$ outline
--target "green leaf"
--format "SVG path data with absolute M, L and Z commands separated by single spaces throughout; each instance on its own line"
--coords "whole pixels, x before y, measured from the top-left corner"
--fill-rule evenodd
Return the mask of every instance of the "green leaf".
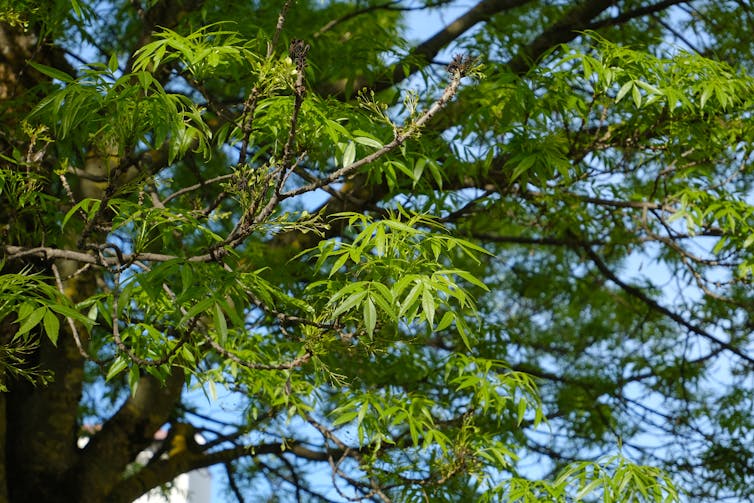
M 39 63 L 32 61 L 26 62 L 32 67 L 41 73 L 53 79 L 59 80 L 65 83 L 70 83 L 74 81 L 74 80 L 71 76 L 64 72 L 55 68 Z
M 422 284 L 417 281 L 413 287 L 406 296 L 401 304 L 401 307 L 399 311 L 399 317 L 401 317 L 408 312 L 413 310 L 417 302 L 422 291 Z
M 342 162 L 342 166 L 345 167 L 350 166 L 354 162 L 356 155 L 356 148 L 354 142 L 349 142 L 346 147 L 344 151 Z
M 126 357 L 122 355 L 118 355 L 115 359 L 111 365 L 107 373 L 105 381 L 107 382 L 114 378 L 127 368 L 130 360 Z
M 369 137 L 359 136 L 354 137 L 354 141 L 357 143 L 377 149 L 381 149 L 384 145 L 376 139 Z
M 435 300 L 429 288 L 424 288 L 422 295 L 422 308 L 428 323 L 431 328 L 434 324 L 435 310 Z
M 366 291 L 362 291 L 354 293 L 349 296 L 337 307 L 332 316 L 334 318 L 345 312 L 350 310 L 360 303 L 367 296 L 368 292 Z
M 112 53 L 112 54 L 109 59 L 108 64 L 108 69 L 113 73 L 117 72 L 118 70 L 118 61 L 116 53 Z
M 379 308 L 393 320 L 397 321 L 398 316 L 397 311 L 397 307 L 392 296 L 392 292 L 384 285 L 378 282 L 370 282 L 371 295 L 370 297 Z
M 515 167 L 511 176 L 512 181 L 517 180 L 521 175 L 529 170 L 534 164 L 537 160 L 537 155 L 531 154 L 522 158 Z
M 92 304 L 86 315 L 88 319 L 92 322 L 96 322 L 99 312 L 99 304 L 95 303 L 96 304 Z
M 200 313 L 204 313 L 210 310 L 216 302 L 216 300 L 210 297 L 200 301 L 188 310 L 183 316 L 179 322 L 179 325 L 182 325 L 192 318 L 200 314 Z
M 465 347 L 470 350 L 472 349 L 467 333 L 467 327 L 465 322 L 462 317 L 456 317 L 456 324 L 457 330 L 463 342 Z
M 345 264 L 349 258 L 349 253 L 343 253 L 335 262 L 332 267 L 329 273 L 329 277 L 331 277 L 341 269 Z
M 61 226 L 64 229 L 68 221 L 77 211 L 82 210 L 84 211 L 88 218 L 90 218 L 98 211 L 102 201 L 96 199 L 90 198 L 85 198 L 76 204 L 68 211 L 63 219 Z
M 209 389 L 209 394 L 211 401 L 216 402 L 218 397 L 216 385 L 214 380 L 210 380 L 207 382 Z
M 337 427 L 338 426 L 349 423 L 355 419 L 360 412 L 353 410 L 346 412 L 342 413 L 338 413 L 338 411 L 333 411 L 332 415 L 336 416 L 333 422 L 333 426 Z
M 421 178 L 424 171 L 424 168 L 427 163 L 426 159 L 420 158 L 415 162 L 412 174 L 412 178 L 414 181 L 414 188 L 416 184 Z
M 90 319 L 89 316 L 83 314 L 65 305 L 61 304 L 53 303 L 48 306 L 48 308 L 59 315 L 61 315 L 71 319 L 84 325 L 87 327 L 93 327 L 96 323 L 96 319 Z
M 573 497 L 577 500 L 582 500 L 588 495 L 592 493 L 597 489 L 603 485 L 604 483 L 602 479 L 595 479 L 586 485 L 581 488 Z
M 18 320 L 23 320 L 27 318 L 35 309 L 36 303 L 25 302 L 19 306 L 17 314 Z
M 226 341 L 228 337 L 228 330 L 226 321 L 225 316 L 223 312 L 219 303 L 214 303 L 214 309 L 215 327 L 220 336 L 220 342 Z
M 620 102 L 623 98 L 630 90 L 634 88 L 634 82 L 632 81 L 628 81 L 622 85 L 617 94 L 615 100 L 616 103 Z
M 129 368 L 128 377 L 128 384 L 131 396 L 135 395 L 137 391 L 141 376 L 140 369 L 137 365 L 134 365 Z
M 706 104 L 708 100 L 712 95 L 714 90 L 712 86 L 708 85 L 707 84 L 704 88 L 700 97 L 700 101 L 699 106 L 700 109 L 704 109 Z
M 642 100 L 642 96 L 638 86 L 634 86 L 632 89 L 632 95 L 633 101 L 635 105 L 637 108 L 641 106 Z
M 525 417 L 526 407 L 527 409 L 527 404 L 526 400 L 522 399 L 521 398 L 518 402 L 517 411 L 517 425 L 519 426 L 522 424 Z
M 369 336 L 371 339 L 373 337 L 374 331 L 376 325 L 377 317 L 376 309 L 374 303 L 370 297 L 367 298 L 363 305 L 363 312 L 366 329 Z
M 634 83 L 639 87 L 640 87 L 652 95 L 662 95 L 663 93 L 661 90 L 645 82 L 638 80 Z
M 195 363 L 195 358 L 193 352 L 192 352 L 190 347 L 183 345 L 181 348 L 181 354 L 184 360 L 190 365 L 194 365 Z
M 58 340 L 60 324 L 59 320 L 55 314 L 50 310 L 46 310 L 43 321 L 45 332 L 48 337 L 52 343 L 56 346 Z
M 35 309 L 24 319 L 16 335 L 16 336 L 20 336 L 26 334 L 40 323 L 44 317 L 47 311 L 46 307 L 42 306 Z
M 742 245 L 743 248 L 749 248 L 754 242 L 754 232 L 751 232 L 744 241 Z
M 441 190 L 443 189 L 443 181 L 441 172 L 439 167 L 437 163 L 432 160 L 428 160 L 427 166 L 437 188 Z
M 468 282 L 484 290 L 485 291 L 489 291 L 489 289 L 484 283 L 474 276 L 468 272 L 463 270 L 457 269 L 450 269 L 446 270 L 437 271 L 437 274 L 442 274 L 455 275 L 459 276 Z
M 441 331 L 445 329 L 450 326 L 450 325 L 456 317 L 455 313 L 450 311 L 446 311 L 443 315 L 440 321 L 434 331 Z
M 78 1 L 79 0 L 71 0 L 72 9 L 78 18 L 82 18 L 82 14 L 81 7 Z

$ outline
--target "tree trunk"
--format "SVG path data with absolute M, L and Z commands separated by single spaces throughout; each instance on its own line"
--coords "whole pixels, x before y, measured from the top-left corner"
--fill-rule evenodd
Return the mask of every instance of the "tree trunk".
M 136 395 L 126 400 L 121 408 L 81 450 L 77 444 L 81 431 L 78 416 L 84 381 L 84 360 L 66 320 L 61 320 L 58 342 L 54 346 L 40 328 L 31 338 L 39 345 L 29 350 L 23 366 L 47 373 L 51 378 L 48 384 L 33 383 L 21 377 L 0 375 L 0 381 L 9 391 L 0 394 L 0 468 L 0 503 L 42 503 L 105 502 L 110 489 L 121 480 L 125 469 L 139 451 L 152 442 L 154 433 L 168 418 L 180 395 L 184 380 L 182 370 L 177 369 L 164 385 L 149 376 L 142 378 Z M 10 158 L 14 149 L 24 152 L 25 137 L 20 130 L 20 121 L 37 101 L 27 93 L 36 86 L 48 80 L 29 65 L 32 60 L 73 74 L 61 51 L 40 41 L 34 31 L 0 23 L 0 116 L 4 120 L 0 126 L 0 153 Z M 12 229 L 25 234 L 11 237 L 17 244 L 35 246 L 40 234 L 45 236 L 53 230 L 42 228 L 35 214 L 18 215 L 8 201 L 0 198 L 0 229 Z M 95 281 L 98 272 L 92 269 L 67 282 L 65 291 L 74 303 L 92 295 L 98 287 Z M 50 261 L 30 260 L 2 264 L 2 273 L 34 273 L 53 278 Z M 0 322 L 0 352 L 15 346 L 13 339 L 18 327 L 12 314 Z M 2 161 L 2 169 L 25 169 Z M 27 169 L 53 169 L 39 165 Z M 59 263 L 61 270 L 72 264 Z M 9 237 L 1 234 L 2 242 Z

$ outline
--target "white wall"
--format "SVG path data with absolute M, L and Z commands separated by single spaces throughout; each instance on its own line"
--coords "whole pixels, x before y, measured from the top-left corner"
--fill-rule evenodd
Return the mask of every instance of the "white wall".
M 134 503 L 211 503 L 211 478 L 208 469 L 201 469 L 179 475 L 173 482 L 172 486 L 166 495 L 159 488 L 153 490 L 139 498 Z

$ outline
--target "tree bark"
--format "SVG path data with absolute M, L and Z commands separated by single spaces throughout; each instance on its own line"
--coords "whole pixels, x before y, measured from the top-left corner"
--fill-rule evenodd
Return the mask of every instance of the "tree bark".
M 66 496 L 73 494 L 71 471 L 77 458 L 76 440 L 78 435 L 77 413 L 81 395 L 83 376 L 83 360 L 69 334 L 61 335 L 57 348 L 42 335 L 38 355 L 40 368 L 48 369 L 54 373 L 54 380 L 46 386 L 38 387 L 31 383 L 18 381 L 12 387 L 6 402 L 7 436 L 6 440 L 7 478 L 10 484 L 8 492 L 11 501 L 72 501 Z
M 138 393 L 126 401 L 118 413 L 107 422 L 83 452 L 76 444 L 81 433 L 78 416 L 84 380 L 84 360 L 68 325 L 63 322 L 57 344 L 53 345 L 41 329 L 34 336 L 40 345 L 28 354 L 27 369 L 37 368 L 53 377 L 48 385 L 35 384 L 23 379 L 0 376 L 9 391 L 0 395 L 0 502 L 37 502 L 56 503 L 105 501 L 108 490 L 121 478 L 123 471 L 136 454 L 152 441 L 154 432 L 167 420 L 180 394 L 184 380 L 182 371 L 176 371 L 164 386 L 151 377 L 142 377 Z M 11 158 L 14 147 L 23 151 L 24 136 L 18 136 L 19 121 L 37 101 L 27 93 L 49 79 L 33 69 L 28 62 L 33 61 L 76 75 L 60 50 L 42 41 L 34 30 L 0 23 L 0 115 L 3 119 L 0 141 L 0 151 Z M 19 229 L 29 229 L 28 235 L 12 237 L 20 244 L 34 244 L 39 232 L 45 233 L 33 215 L 19 216 L 3 207 L 7 204 L 0 201 L 0 223 Z M 74 303 L 91 296 L 99 286 L 95 282 L 98 272 L 93 268 L 65 282 L 65 291 Z M 2 273 L 17 272 L 25 269 L 52 278 L 51 261 L 31 259 L 3 265 Z M 11 316 L 0 322 L 0 346 L 9 345 L 18 327 Z M 177 16 L 179 10 L 166 8 L 159 12 Z M 161 21 L 149 18 L 153 24 Z M 75 242 L 77 236 L 67 237 Z
M 141 378 L 135 394 L 129 397 L 114 416 L 104 424 L 101 431 L 96 434 L 83 450 L 80 461 L 76 468 L 80 487 L 79 502 L 102 502 L 120 480 L 128 464 L 133 461 L 138 453 L 151 444 L 158 428 L 168 420 L 180 396 L 184 381 L 183 369 L 175 368 L 164 385 L 151 376 L 147 375 Z

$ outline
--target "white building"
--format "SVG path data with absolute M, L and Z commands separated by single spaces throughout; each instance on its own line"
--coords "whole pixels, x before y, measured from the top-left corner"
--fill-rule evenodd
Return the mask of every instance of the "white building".
M 159 488 L 154 489 L 137 499 L 134 503 L 211 503 L 211 478 L 208 469 L 201 469 L 179 475 L 172 483 L 167 491 L 163 491 Z

